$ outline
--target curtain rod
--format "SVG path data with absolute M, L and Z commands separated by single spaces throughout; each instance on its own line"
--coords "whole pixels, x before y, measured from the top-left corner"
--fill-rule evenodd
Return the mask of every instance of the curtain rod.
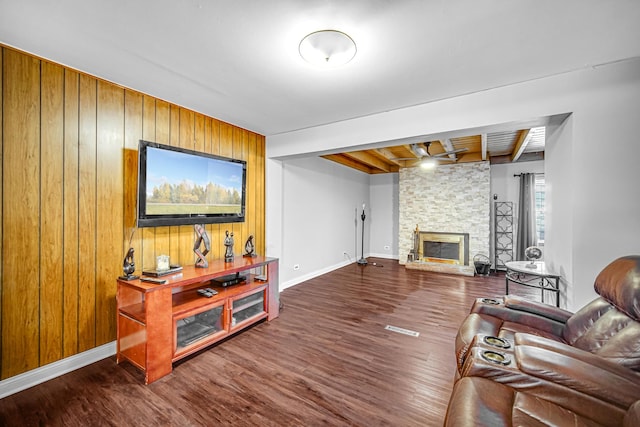
M 524 174 L 521 173 L 520 174 L 516 174 L 512 175 L 515 177 L 519 177 Z M 534 173 L 534 175 L 544 175 L 544 173 Z

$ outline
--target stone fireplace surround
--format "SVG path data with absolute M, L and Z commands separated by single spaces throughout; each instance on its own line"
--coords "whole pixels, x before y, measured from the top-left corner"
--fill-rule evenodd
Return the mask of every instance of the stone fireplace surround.
M 404 168 L 399 171 L 399 261 L 408 268 L 457 274 L 474 275 L 473 256 L 480 253 L 489 257 L 490 245 L 490 166 L 488 161 L 447 165 L 439 165 L 435 170 L 427 171 L 420 168 Z M 414 246 L 414 233 L 417 226 L 421 230 L 443 233 L 468 233 L 469 237 L 468 253 L 469 257 L 468 265 L 453 264 L 420 260 L 408 262 L 408 256 Z

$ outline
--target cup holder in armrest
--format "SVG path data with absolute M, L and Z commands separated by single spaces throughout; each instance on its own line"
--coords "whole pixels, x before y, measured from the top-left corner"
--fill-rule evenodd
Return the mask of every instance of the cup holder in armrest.
M 500 303 L 501 302 L 497 300 L 492 298 L 483 298 L 480 300 L 484 303 L 494 305 L 499 305 Z
M 489 345 L 495 347 L 503 349 L 507 349 L 511 347 L 510 343 L 505 339 L 499 337 L 491 336 L 485 336 L 483 339 L 484 343 Z
M 508 365 L 511 361 L 509 357 L 503 353 L 495 352 L 490 350 L 482 351 L 481 356 L 483 359 L 489 362 L 501 365 Z

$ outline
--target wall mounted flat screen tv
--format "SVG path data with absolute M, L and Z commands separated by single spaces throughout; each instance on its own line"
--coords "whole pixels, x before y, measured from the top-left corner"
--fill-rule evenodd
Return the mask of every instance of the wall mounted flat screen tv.
M 246 161 L 233 159 L 142 140 L 139 142 L 138 161 L 138 178 L 137 223 L 138 227 L 145 227 L 198 224 L 244 222 L 245 218 L 246 172 Z

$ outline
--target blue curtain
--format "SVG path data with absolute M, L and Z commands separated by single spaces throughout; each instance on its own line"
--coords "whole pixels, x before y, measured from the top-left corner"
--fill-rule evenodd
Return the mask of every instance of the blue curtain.
M 520 175 L 519 198 L 518 223 L 516 242 L 516 260 L 526 260 L 525 251 L 527 247 L 537 245 L 535 206 L 535 174 L 531 173 L 524 173 Z

